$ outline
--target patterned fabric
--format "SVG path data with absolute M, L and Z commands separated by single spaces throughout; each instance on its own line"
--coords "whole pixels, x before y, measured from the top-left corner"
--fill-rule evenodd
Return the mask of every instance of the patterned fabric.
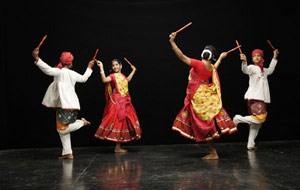
M 114 74 L 116 82 L 118 85 L 117 84 L 118 91 L 121 95 L 123 97 L 127 96 L 129 94 L 128 91 L 128 81 L 126 77 L 125 77 L 120 73 L 116 73 Z
M 78 110 L 71 110 L 61 109 L 57 109 L 56 112 L 56 121 L 57 129 L 62 130 L 64 130 L 68 128 L 68 125 L 75 122 L 77 118 L 78 112 Z
M 260 122 L 264 122 L 266 120 L 267 114 L 267 108 L 266 103 L 262 102 L 264 101 L 256 100 L 249 100 L 247 101 L 248 111 L 252 118 Z
M 221 93 L 220 84 L 217 72 L 212 64 L 213 69 L 212 74 L 212 83 L 208 84 L 208 82 L 203 80 L 194 72 L 194 68 L 191 69 L 189 77 L 189 83 L 187 89 L 187 94 L 184 103 L 185 103 L 183 109 L 179 113 L 174 121 L 172 129 L 178 132 L 185 137 L 197 141 L 195 142 L 207 141 L 211 140 L 215 138 L 219 138 L 221 134 L 229 133 L 230 134 L 238 130 L 233 122 L 225 110 L 222 106 Z M 215 119 L 218 125 L 218 130 L 215 124 Z M 202 61 L 198 64 L 204 64 Z
M 219 112 L 222 106 L 222 104 L 220 88 L 216 72 L 214 66 L 213 76 L 213 84 L 211 85 L 200 85 L 196 92 L 191 100 L 191 101 L 195 114 L 204 121 L 209 121 L 213 119 Z

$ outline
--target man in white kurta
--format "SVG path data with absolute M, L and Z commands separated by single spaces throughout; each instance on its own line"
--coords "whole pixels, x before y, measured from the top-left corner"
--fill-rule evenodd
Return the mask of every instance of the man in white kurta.
M 252 60 L 254 64 L 247 65 L 247 60 L 245 55 L 241 53 L 242 67 L 242 73 L 249 75 L 249 86 L 247 91 L 245 94 L 244 98 L 248 103 L 248 108 L 251 115 L 247 116 L 236 115 L 233 120 L 236 124 L 241 123 L 248 123 L 250 128 L 249 129 L 249 134 L 247 146 L 248 150 L 252 150 L 256 149 L 255 144 L 255 140 L 262 125 L 262 124 L 266 119 L 267 114 L 266 109 L 266 104 L 271 103 L 270 92 L 269 90 L 268 79 L 267 77 L 273 73 L 275 69 L 277 62 L 277 57 L 279 53 L 278 50 L 274 50 L 274 54 L 270 64 L 268 68 L 263 67 L 264 62 L 263 55 L 263 50 L 255 49 L 252 53 Z
M 81 120 L 75 119 L 77 118 L 77 114 L 80 109 L 79 101 L 77 95 L 75 91 L 75 86 L 76 82 L 85 83 L 92 74 L 92 68 L 94 64 L 94 61 L 90 61 L 86 70 L 84 74 L 82 75 L 70 69 L 72 66 L 72 62 L 74 58 L 70 52 L 63 52 L 60 58 L 60 62 L 58 66 L 54 68 L 50 66 L 43 61 L 38 57 L 39 53 L 39 49 L 37 47 L 33 52 L 33 56 L 36 61 L 35 62 L 41 71 L 47 75 L 55 77 L 53 81 L 49 86 L 43 99 L 42 104 L 47 107 L 51 108 L 55 108 L 57 111 L 57 130 L 60 136 L 63 148 L 61 157 L 58 158 L 63 159 L 73 159 L 73 154 L 71 144 L 71 140 L 70 133 L 79 129 L 83 126 L 91 124 L 83 118 Z

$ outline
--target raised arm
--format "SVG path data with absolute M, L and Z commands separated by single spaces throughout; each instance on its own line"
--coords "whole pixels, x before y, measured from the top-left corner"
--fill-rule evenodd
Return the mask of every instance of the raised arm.
M 276 48 L 273 52 L 273 59 L 276 60 L 277 60 L 277 58 L 279 54 L 278 48 L 277 50 Z
M 91 60 L 88 64 L 88 66 L 84 74 L 82 75 L 81 75 L 77 73 L 76 81 L 81 83 L 85 83 L 91 75 L 93 71 L 92 72 L 92 68 L 94 65 L 94 60 Z
M 128 82 L 130 82 L 136 71 L 137 70 L 135 66 L 133 65 L 131 65 L 132 71 L 127 77 Z
M 107 83 L 111 82 L 112 79 L 110 77 L 106 77 L 105 74 L 102 62 L 98 60 L 96 60 L 97 65 L 99 66 L 100 70 L 101 79 L 103 83 Z
M 176 36 L 176 33 L 174 32 L 170 34 L 169 37 L 170 38 L 169 41 L 173 50 L 178 58 L 183 62 L 188 65 L 190 66 L 190 58 L 183 54 L 181 50 L 179 49 L 174 40 L 175 40 Z
M 60 69 L 51 67 L 40 59 L 39 56 L 39 48 L 35 48 L 32 53 L 32 55 L 35 60 L 35 64 L 39 67 L 41 71 L 47 75 L 51 76 L 55 76 L 59 75 L 61 71 Z
M 252 70 L 248 68 L 246 55 L 244 54 L 240 54 L 240 58 L 242 62 L 242 64 L 241 69 L 244 74 L 248 74 L 249 75 L 253 73 L 253 71 Z
M 228 55 L 226 54 L 228 53 L 224 52 L 222 53 L 221 53 L 218 59 L 214 65 L 215 68 L 217 69 L 221 63 L 223 59 Z
M 279 53 L 278 49 L 275 49 L 273 53 L 273 59 L 272 59 L 270 64 L 268 68 L 266 70 L 267 74 L 270 75 L 273 73 L 277 64 L 277 57 Z

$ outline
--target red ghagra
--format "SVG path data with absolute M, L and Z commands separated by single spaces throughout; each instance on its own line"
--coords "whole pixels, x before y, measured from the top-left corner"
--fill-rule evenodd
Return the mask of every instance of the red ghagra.
M 107 140 L 117 142 L 124 143 L 140 139 L 142 133 L 136 112 L 131 102 L 131 98 L 128 91 L 128 80 L 123 74 L 119 73 L 115 73 L 108 76 L 113 80 L 110 83 L 106 84 L 105 92 L 107 105 L 104 110 L 102 121 L 99 127 L 94 136 L 99 139 L 103 140 Z

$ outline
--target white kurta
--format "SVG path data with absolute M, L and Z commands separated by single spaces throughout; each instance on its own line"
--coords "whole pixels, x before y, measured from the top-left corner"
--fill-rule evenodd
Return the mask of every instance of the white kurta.
M 277 60 L 273 59 L 272 60 L 268 68 L 263 68 L 264 72 L 261 72 L 261 70 L 259 66 L 253 65 L 253 64 L 248 66 L 245 62 L 245 64 L 242 63 L 242 72 L 249 75 L 249 87 L 247 91 L 244 96 L 245 99 L 251 100 L 251 99 L 264 101 L 266 103 L 270 103 L 271 101 L 269 88 L 267 76 L 272 74 L 275 69 L 277 62 Z
M 42 104 L 47 107 L 56 108 L 69 109 L 73 109 L 80 110 L 79 100 L 75 91 L 75 86 L 76 82 L 82 83 L 86 82 L 92 73 L 92 70 L 89 68 L 86 69 L 84 76 L 72 70 L 63 68 L 62 69 L 56 68 L 51 67 L 44 62 L 40 58 L 36 64 L 46 75 L 53 76 L 54 80 L 49 86 L 43 99 Z

